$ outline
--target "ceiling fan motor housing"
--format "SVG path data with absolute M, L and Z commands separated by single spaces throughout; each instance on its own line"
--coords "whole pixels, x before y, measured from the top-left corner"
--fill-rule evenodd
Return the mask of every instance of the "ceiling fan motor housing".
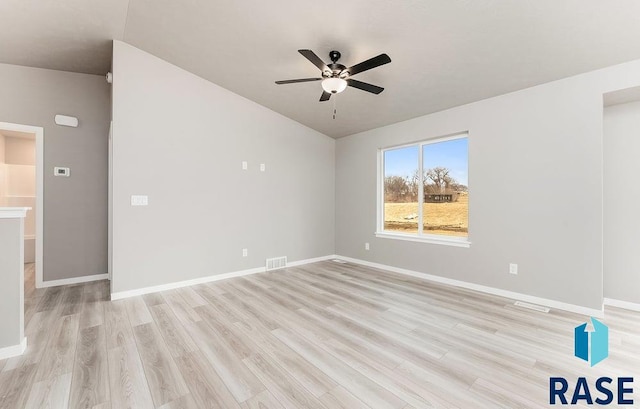
M 327 78 L 336 77 L 345 79 L 348 75 L 347 67 L 341 64 L 336 63 L 341 57 L 341 53 L 335 50 L 331 50 L 329 54 L 332 64 L 328 64 L 327 67 L 331 70 L 323 73 L 323 77 Z
M 344 65 L 336 63 L 332 63 L 327 65 L 330 71 L 327 71 L 323 72 L 323 77 L 329 78 L 330 77 L 340 77 L 341 72 L 342 73 L 347 73 L 346 68 Z

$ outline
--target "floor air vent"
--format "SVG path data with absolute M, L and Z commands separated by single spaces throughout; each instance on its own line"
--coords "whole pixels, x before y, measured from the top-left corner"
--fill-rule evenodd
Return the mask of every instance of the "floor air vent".
M 545 313 L 549 313 L 550 309 L 546 307 L 541 306 L 520 301 L 516 301 L 513 305 L 517 306 L 537 311 Z
M 283 257 L 271 258 L 266 260 L 266 271 L 274 270 L 279 269 L 286 267 L 287 263 L 287 257 L 285 256 Z

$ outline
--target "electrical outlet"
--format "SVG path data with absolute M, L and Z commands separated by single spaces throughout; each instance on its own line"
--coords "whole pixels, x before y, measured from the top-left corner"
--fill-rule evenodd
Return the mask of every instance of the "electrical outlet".
M 248 249 L 242 249 L 242 255 L 243 257 L 247 257 L 248 255 Z
M 513 263 L 510 263 L 509 266 L 509 273 L 512 274 L 517 275 L 518 273 L 518 265 Z
M 266 168 L 266 166 L 263 162 L 261 165 L 260 163 L 260 170 L 261 172 L 265 172 Z
M 370 250 L 370 245 L 369 243 L 365 243 L 365 250 Z

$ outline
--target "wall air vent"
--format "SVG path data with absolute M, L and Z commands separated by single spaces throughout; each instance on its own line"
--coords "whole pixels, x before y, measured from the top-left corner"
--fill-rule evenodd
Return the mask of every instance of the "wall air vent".
M 266 271 L 274 270 L 278 269 L 285 268 L 287 264 L 287 258 L 285 255 L 284 257 L 280 257 L 272 258 L 266 260 Z

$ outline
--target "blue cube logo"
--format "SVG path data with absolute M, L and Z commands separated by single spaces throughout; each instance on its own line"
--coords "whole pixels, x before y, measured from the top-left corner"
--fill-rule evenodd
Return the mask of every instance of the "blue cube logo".
M 608 357 L 608 327 L 596 319 L 590 318 L 594 328 L 593 332 L 586 331 L 587 323 L 584 323 L 574 329 L 574 355 L 579 358 L 590 363 L 591 368 Z

